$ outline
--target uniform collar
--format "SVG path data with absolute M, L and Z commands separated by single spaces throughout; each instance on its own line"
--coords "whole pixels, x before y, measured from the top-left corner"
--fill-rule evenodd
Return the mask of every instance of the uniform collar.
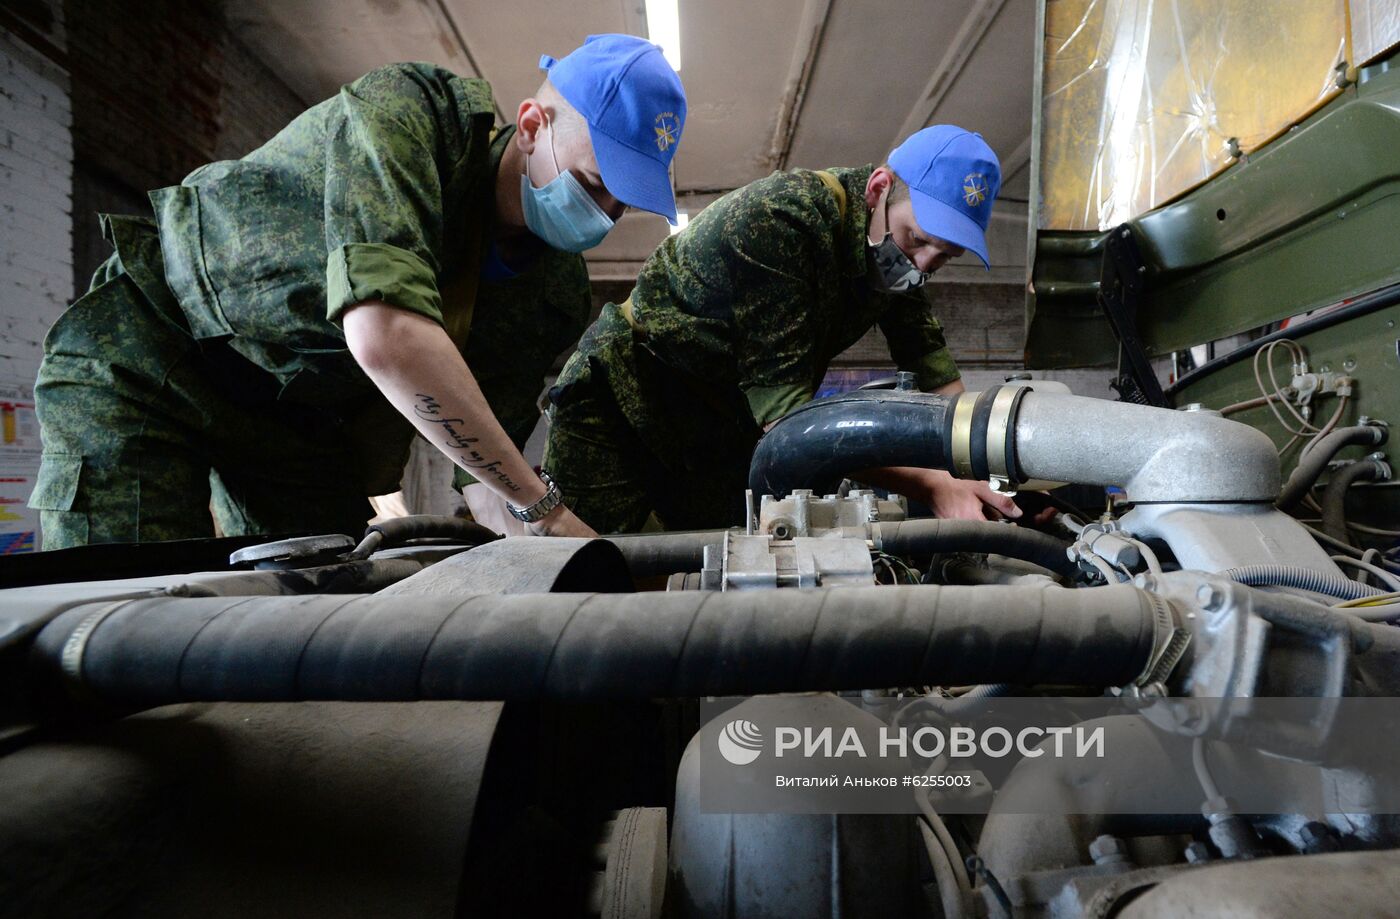
M 874 165 L 869 164 L 859 167 L 836 167 L 828 170 L 841 182 L 846 191 L 847 211 L 836 240 L 843 274 L 849 277 L 862 277 L 867 273 L 866 243 L 869 215 L 865 202 L 865 190 L 870 176 L 874 170 Z

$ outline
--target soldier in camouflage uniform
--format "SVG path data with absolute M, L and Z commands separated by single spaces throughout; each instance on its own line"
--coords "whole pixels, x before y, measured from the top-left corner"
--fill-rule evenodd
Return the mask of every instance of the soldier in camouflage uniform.
M 537 96 L 520 104 L 514 125 L 496 131 L 490 85 L 423 64 L 394 65 L 371 72 L 300 116 L 268 143 L 241 160 L 202 166 L 177 186 L 152 192 L 155 219 L 103 216 L 103 232 L 116 251 L 48 335 L 35 395 L 46 449 L 31 505 L 41 510 L 45 549 L 97 542 L 168 540 L 224 533 L 361 532 L 370 511 L 366 497 L 396 490 L 415 429 L 507 501 L 526 508 L 550 493 L 518 453 L 538 416 L 534 402 L 549 366 L 586 324 L 591 295 L 580 251 L 597 243 L 629 204 L 675 219 L 668 169 L 685 114 L 684 90 L 656 46 L 629 36 L 594 36 L 564 60 L 541 59 L 549 75 Z M 592 532 L 561 506 L 533 524 L 533 532 L 587 535 Z
M 921 130 L 892 153 L 889 166 L 778 172 L 724 196 L 697 215 L 683 232 L 666 240 L 646 261 L 627 302 L 608 305 L 583 337 L 551 391 L 551 422 L 544 464 L 579 517 L 601 532 L 636 531 L 653 513 L 668 530 L 726 526 L 740 523 L 750 457 L 760 431 L 814 395 L 832 359 L 878 323 L 899 369 L 915 373 L 920 390 L 949 393 L 962 391 L 961 377 L 947 349 L 940 325 L 917 288 L 950 258 L 971 250 L 987 265 L 985 231 L 1001 176 L 995 155 L 979 137 L 950 125 Z M 933 470 L 864 470 L 863 479 L 927 502 L 942 517 L 1020 516 L 1014 504 L 982 483 L 960 482 Z

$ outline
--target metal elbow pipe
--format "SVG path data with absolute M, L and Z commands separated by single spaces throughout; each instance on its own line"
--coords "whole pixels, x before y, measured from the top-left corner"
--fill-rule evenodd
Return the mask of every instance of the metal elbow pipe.
M 1004 470 L 989 468 L 991 475 L 1006 475 L 1014 480 L 1040 479 L 1122 487 L 1135 503 L 1272 502 L 1280 490 L 1281 478 L 1277 450 L 1265 433 L 1208 411 L 1180 411 L 1052 393 L 1025 392 L 1005 429 L 1007 462 Z M 955 439 L 953 451 L 956 460 L 960 450 Z M 989 437 L 998 437 L 997 430 L 988 430 Z M 992 401 L 1007 401 L 999 393 Z
M 913 465 L 946 470 L 961 478 L 1002 479 L 1015 485 L 1035 481 L 1064 482 L 1122 487 L 1138 503 L 1264 502 L 1276 498 L 1281 482 L 1277 453 L 1267 435 L 1241 423 L 1229 421 L 1212 412 L 1187 412 L 1039 391 L 1023 385 L 1010 385 L 948 397 L 911 393 L 853 393 L 811 403 L 779 421 L 760 442 L 750 469 L 750 485 L 756 492 L 783 495 L 796 488 L 831 491 L 847 472 L 878 466 Z

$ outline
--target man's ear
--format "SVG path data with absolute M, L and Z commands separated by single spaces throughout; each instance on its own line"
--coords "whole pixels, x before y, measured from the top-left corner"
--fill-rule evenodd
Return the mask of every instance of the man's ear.
M 893 180 L 893 174 L 886 166 L 880 166 L 874 170 L 868 180 L 865 192 L 865 200 L 868 208 L 874 210 L 878 204 L 881 196 L 890 187 Z
M 522 100 L 517 111 L 515 143 L 522 152 L 528 155 L 532 153 L 540 132 L 544 127 L 546 116 L 542 103 L 533 97 Z

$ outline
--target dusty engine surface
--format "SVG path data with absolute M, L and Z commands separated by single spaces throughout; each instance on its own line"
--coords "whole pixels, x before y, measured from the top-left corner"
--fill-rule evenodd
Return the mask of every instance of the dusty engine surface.
M 1400 823 L 1376 803 L 1396 793 L 1387 771 L 1336 761 L 1331 722 L 1270 735 L 1229 705 L 1248 699 L 1353 700 L 1400 697 L 1399 564 L 1383 549 L 1329 545 L 1275 505 L 1310 488 L 1340 444 L 1385 444 L 1384 424 L 1343 429 L 1285 484 L 1269 438 L 1206 408 L 1178 411 L 1075 397 L 1054 386 L 1020 383 L 951 398 L 896 391 L 835 396 L 795 410 L 762 439 L 751 470 L 752 506 L 745 526 L 725 531 L 626 535 L 595 540 L 500 539 L 462 520 L 407 518 L 375 528 L 364 540 L 316 537 L 241 549 L 232 569 L 52 583 L 0 591 L 3 732 L 0 736 L 0 915 L 132 915 L 1085 916 L 1388 914 L 1400 897 Z M 1197 706 L 1086 775 L 1047 758 L 1016 757 L 984 782 L 982 812 L 941 812 L 936 798 L 911 789 L 908 813 L 710 813 L 703 804 L 697 735 L 701 699 L 779 696 L 820 707 L 833 724 L 858 724 L 899 703 L 915 716 L 951 723 L 987 699 L 1069 697 Z M 1045 528 L 913 517 L 907 501 L 850 485 L 848 472 L 879 465 L 921 465 L 1019 490 L 1074 482 L 1122 492 L 1102 513 L 1046 512 Z M 1232 791 L 1259 774 L 1261 758 L 1296 765 L 1334 806 L 1263 815 L 1236 807 Z M 1191 807 L 1166 814 L 1107 805 L 1111 791 L 1147 800 L 1168 772 L 1200 792 Z M 1062 797 L 1060 813 L 1029 813 L 1010 804 L 1018 789 L 1042 787 Z M 1127 715 L 1100 719 L 1108 734 L 1141 730 Z M 1184 740 L 1185 760 L 1166 750 L 1170 739 Z

